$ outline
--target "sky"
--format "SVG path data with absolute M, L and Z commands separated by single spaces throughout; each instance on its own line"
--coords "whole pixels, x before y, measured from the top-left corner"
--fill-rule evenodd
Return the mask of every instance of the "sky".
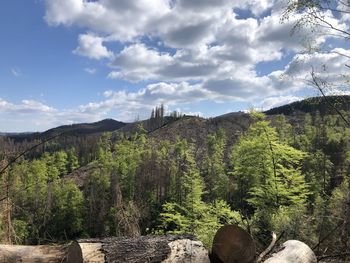
M 176 110 L 183 113 L 211 117 L 231 112 L 255 108 L 264 110 L 317 94 L 316 90 L 306 85 L 312 66 L 321 71 L 327 64 L 327 76 L 334 81 L 342 73 L 348 57 L 338 56 L 335 52 L 306 54 L 300 53 L 311 43 L 350 55 L 349 44 L 334 37 L 317 34 L 306 27 L 291 35 L 291 31 L 297 17 L 281 23 L 284 0 L 59 0 L 3 0 L 0 15 L 0 132 L 16 132 L 43 131 L 59 125 L 86 122 L 93 122 L 107 118 L 128 122 L 149 117 L 152 108 L 163 103 L 168 111 Z M 326 18 L 347 31 L 349 24 L 349 17 L 336 18 L 329 12 Z

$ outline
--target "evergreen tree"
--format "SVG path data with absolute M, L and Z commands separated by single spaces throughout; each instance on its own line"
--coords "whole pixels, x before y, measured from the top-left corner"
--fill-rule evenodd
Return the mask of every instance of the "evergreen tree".
M 159 228 L 160 232 L 173 233 L 191 233 L 197 235 L 202 242 L 208 247 L 212 245 L 212 240 L 218 228 L 224 224 L 237 223 L 239 219 L 239 214 L 231 210 L 225 201 L 218 201 L 211 204 L 207 204 L 203 201 L 204 185 L 203 177 L 201 177 L 193 156 L 193 151 L 186 141 L 181 140 L 176 143 L 177 162 L 179 161 L 177 174 L 179 182 L 177 186 L 180 193 L 176 197 L 172 202 L 168 202 L 163 205 L 163 211 L 160 215 L 161 221 Z
M 225 165 L 224 160 L 224 153 L 226 145 L 226 135 L 224 130 L 220 129 L 217 133 L 213 134 L 209 134 L 207 138 L 207 155 L 204 160 L 204 167 L 203 172 L 205 180 L 207 192 L 207 197 L 209 201 L 213 201 L 217 199 L 227 200 L 229 195 L 230 187 L 230 182 L 229 178 L 226 173 Z
M 73 171 L 78 168 L 79 168 L 79 162 L 74 148 L 72 148 L 67 151 L 67 166 L 66 168 L 68 173 L 69 173 Z

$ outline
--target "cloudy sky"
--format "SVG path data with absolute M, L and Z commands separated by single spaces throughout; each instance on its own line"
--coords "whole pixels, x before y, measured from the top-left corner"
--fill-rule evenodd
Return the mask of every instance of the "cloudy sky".
M 317 94 L 315 90 L 307 87 L 304 80 L 309 74 L 311 66 L 323 68 L 327 64 L 327 73 L 330 78 L 343 71 L 347 58 L 334 52 L 329 54 L 297 55 L 311 43 L 316 43 L 328 49 L 348 54 L 349 45 L 333 38 L 326 38 L 321 34 L 312 33 L 306 29 L 300 30 L 297 34 L 291 35 L 292 21 L 280 23 L 284 0 L 41 0 L 3 0 L 0 14 L 0 132 L 41 131 L 63 124 L 97 121 L 107 117 L 123 121 L 148 118 L 152 107 L 164 103 L 169 111 L 176 110 L 189 114 L 197 114 L 208 117 L 251 108 L 265 109 Z M 344 30 L 349 26 L 347 18 L 335 19 L 331 13 L 326 16 Z

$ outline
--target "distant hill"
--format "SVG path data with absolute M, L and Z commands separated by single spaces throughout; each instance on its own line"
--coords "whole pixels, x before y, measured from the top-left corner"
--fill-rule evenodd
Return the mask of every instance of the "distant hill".
M 41 133 L 38 132 L 34 133 L 26 133 L 12 134 L 6 135 L 16 141 L 31 140 L 41 138 L 47 138 L 63 133 L 66 135 L 75 136 L 95 134 L 100 133 L 107 132 L 111 132 L 119 129 L 127 125 L 127 123 L 121 122 L 111 119 L 105 119 L 100 121 L 92 123 L 86 123 L 67 125 L 60 126 L 46 131 Z
M 198 145 L 202 145 L 206 139 L 208 134 L 212 133 L 220 129 L 224 129 L 229 135 L 229 141 L 233 144 L 241 133 L 247 130 L 252 121 L 248 113 L 242 112 L 232 112 L 212 118 L 203 118 L 195 116 L 187 116 L 177 119 L 169 117 L 165 117 L 163 125 L 156 129 L 150 129 L 149 120 L 131 123 L 116 131 L 116 134 L 122 132 L 127 134 L 131 134 L 137 130 L 138 124 L 142 124 L 145 129 L 149 132 L 150 136 L 158 140 L 162 140 L 166 139 L 172 141 L 176 140 L 177 137 L 184 138 L 190 141 L 194 142 Z M 292 125 L 296 125 L 304 120 L 304 113 L 315 113 L 317 110 L 321 115 L 336 114 L 323 97 L 313 97 L 271 109 L 265 112 L 269 120 L 274 121 L 276 115 L 284 114 Z M 350 111 L 350 96 L 330 96 L 326 98 L 340 110 Z
M 278 115 L 276 114 L 293 115 L 307 113 L 311 113 L 319 111 L 321 115 L 336 114 L 336 112 L 329 105 L 324 97 L 313 97 L 309 98 L 271 109 L 265 112 L 268 115 Z M 339 110 L 350 111 L 350 96 L 346 95 L 341 96 L 327 96 L 327 100 Z
M 33 132 L 0 132 L 0 136 L 13 136 L 28 135 L 35 133 Z
M 179 138 L 183 138 L 192 143 L 195 148 L 195 156 L 196 160 L 199 164 L 205 160 L 203 157 L 207 150 L 206 140 L 208 135 L 222 129 L 226 132 L 227 138 L 227 145 L 224 155 L 225 161 L 229 161 L 232 146 L 236 143 L 240 135 L 245 132 L 253 121 L 249 114 L 244 112 L 232 112 L 212 118 L 203 118 L 196 116 L 184 116 L 180 118 L 165 117 L 161 126 L 156 128 L 152 127 L 151 119 L 121 125 L 122 127 L 114 130 L 113 137 L 117 140 L 121 132 L 124 135 L 129 136 L 139 130 L 139 124 L 147 131 L 149 137 L 157 141 L 167 140 L 174 142 Z M 303 123 L 305 113 L 313 113 L 318 111 L 322 114 L 334 114 L 329 105 L 325 102 L 323 98 L 310 98 L 272 109 L 266 112 L 268 118 L 273 125 L 277 115 L 284 114 L 287 121 L 297 128 Z M 78 186 L 82 187 L 88 174 L 98 168 L 95 164 L 87 164 L 66 177 L 72 178 Z M 350 108 L 350 96 L 334 96 L 329 98 L 331 103 L 333 103 L 340 109 L 345 110 Z M 86 132 L 85 124 L 73 125 L 73 127 L 85 128 L 82 130 L 78 129 L 75 131 Z M 61 126 L 52 130 L 58 131 L 71 126 Z M 51 129 L 45 133 L 52 133 Z
M 0 136 L 6 136 L 18 141 L 30 140 L 42 138 L 47 138 L 62 133 L 73 136 L 81 136 L 106 132 L 115 132 L 115 134 L 122 133 L 129 135 L 137 131 L 140 124 L 153 137 L 160 140 L 165 139 L 174 140 L 178 137 L 186 138 L 191 141 L 195 141 L 200 144 L 206 139 L 207 135 L 221 128 L 227 131 L 233 137 L 229 138 L 234 142 L 237 138 L 237 136 L 246 130 L 251 122 L 249 114 L 242 112 L 234 112 L 211 118 L 202 118 L 195 116 L 185 116 L 181 118 L 168 117 L 164 117 L 162 125 L 154 128 L 150 119 L 131 123 L 120 122 L 112 119 L 107 119 L 92 123 L 85 123 L 60 126 L 41 133 L 10 133 L 0 133 Z M 322 115 L 332 114 L 336 114 L 323 97 L 313 97 L 271 109 L 265 112 L 272 121 L 275 115 L 281 114 L 286 115 L 288 120 L 292 123 L 297 123 L 302 121 L 304 113 L 313 113 L 317 111 Z M 330 96 L 326 98 L 340 110 L 350 111 L 350 96 Z

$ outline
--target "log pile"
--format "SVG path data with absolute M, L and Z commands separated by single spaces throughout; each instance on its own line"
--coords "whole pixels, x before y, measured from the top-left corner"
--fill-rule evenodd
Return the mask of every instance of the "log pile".
M 125 263 L 129 262 L 136 263 L 156 262 L 163 263 L 238 263 L 260 263 L 266 254 L 270 250 L 272 242 L 268 248 L 257 257 L 254 242 L 250 235 L 240 227 L 233 225 L 229 225 L 220 228 L 214 238 L 213 247 L 211 254 L 211 262 L 209 259 L 208 253 L 201 242 L 191 235 L 142 236 L 133 238 L 119 237 L 114 237 L 98 239 L 82 239 L 63 245 L 22 246 L 4 245 L 0 245 L 0 263 L 117 263 Z M 312 250 L 304 243 L 296 240 L 287 240 L 278 251 L 269 258 L 264 261 L 264 263 L 317 263 L 316 257 Z
M 63 263 L 123 263 L 127 262 L 140 263 L 150 262 L 177 263 L 184 263 L 188 262 L 197 263 L 209 263 L 209 259 L 207 251 L 201 242 L 196 240 L 196 238 L 190 235 L 169 235 L 165 236 L 145 236 L 134 238 L 118 238 L 88 239 L 75 241 L 67 245 L 24 246 L 0 245 L 0 263 Z

